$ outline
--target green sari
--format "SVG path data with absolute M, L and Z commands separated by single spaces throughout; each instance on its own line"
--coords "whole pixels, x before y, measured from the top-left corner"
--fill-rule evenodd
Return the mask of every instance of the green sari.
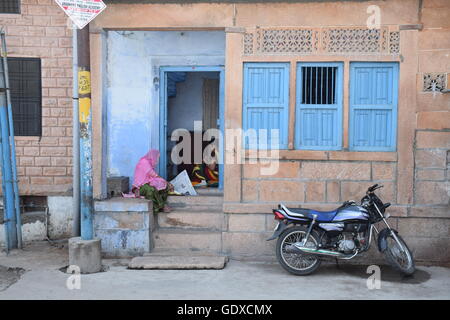
M 150 184 L 145 184 L 140 187 L 140 195 L 153 202 L 153 213 L 156 213 L 163 209 L 167 201 L 168 193 L 168 188 L 162 190 L 158 190 L 154 187 L 149 185 Z

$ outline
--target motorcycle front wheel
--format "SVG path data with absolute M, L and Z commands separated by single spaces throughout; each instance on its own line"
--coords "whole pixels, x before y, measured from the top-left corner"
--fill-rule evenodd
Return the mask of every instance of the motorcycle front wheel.
M 287 229 L 279 236 L 276 247 L 276 252 L 277 260 L 284 269 L 295 275 L 308 275 L 314 272 L 319 267 L 321 262 L 319 257 L 315 255 L 308 255 L 290 252 L 286 250 L 288 246 L 290 246 L 298 242 L 302 242 L 307 233 L 307 229 L 302 226 L 295 226 Z M 307 247 L 316 248 L 319 242 L 319 238 L 315 231 L 313 230 L 307 240 L 305 246 Z
M 415 271 L 415 266 L 413 256 L 410 250 L 403 239 L 397 234 L 396 236 L 401 245 L 399 245 L 394 237 L 391 234 L 386 237 L 387 245 L 386 249 L 384 253 L 387 260 L 390 264 L 392 266 L 400 272 L 406 275 L 412 275 Z

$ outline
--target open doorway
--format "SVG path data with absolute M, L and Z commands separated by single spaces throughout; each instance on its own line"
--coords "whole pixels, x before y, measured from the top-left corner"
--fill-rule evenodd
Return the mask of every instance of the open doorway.
M 222 145 L 223 141 L 217 141 L 215 137 L 205 139 L 205 133 L 210 129 L 217 129 L 222 130 L 223 114 L 223 69 L 219 67 L 186 67 L 182 68 L 166 67 L 161 69 L 161 119 L 164 123 L 160 139 L 161 151 L 160 174 L 170 180 L 185 169 L 194 185 L 205 187 L 222 189 L 223 184 Z M 171 156 L 172 150 L 176 145 L 182 142 L 183 138 L 172 142 L 172 133 L 178 129 L 184 129 L 190 135 L 190 156 L 188 161 L 180 163 L 174 163 Z M 216 159 L 217 165 L 206 164 L 202 157 L 194 154 L 201 148 L 201 154 L 207 148 L 211 149 L 214 144 L 216 151 L 212 153 Z M 204 182 L 198 176 L 206 178 Z

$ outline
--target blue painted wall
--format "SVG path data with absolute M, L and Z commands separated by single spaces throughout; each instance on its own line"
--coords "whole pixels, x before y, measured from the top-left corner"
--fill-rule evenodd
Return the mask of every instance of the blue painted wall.
M 221 31 L 193 31 L 185 32 L 165 31 L 161 32 L 153 31 L 109 31 L 106 36 L 107 40 L 106 77 L 106 92 L 107 96 L 106 117 L 107 126 L 106 135 L 107 176 L 128 176 L 132 182 L 135 165 L 139 159 L 151 148 L 159 149 L 159 66 L 225 65 L 225 33 Z
M 168 99 L 168 134 L 171 134 L 175 130 L 179 128 L 183 128 L 193 132 L 194 128 L 194 121 L 203 121 L 203 83 L 204 79 L 219 79 L 219 72 L 187 72 L 185 81 L 177 83 L 177 90 L 176 96 Z

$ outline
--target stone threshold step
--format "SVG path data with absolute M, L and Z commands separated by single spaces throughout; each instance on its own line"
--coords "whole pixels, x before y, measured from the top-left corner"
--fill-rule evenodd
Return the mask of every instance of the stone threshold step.
M 174 228 L 172 227 L 180 228 L 205 229 L 218 230 L 222 230 L 225 223 L 223 214 L 213 213 L 186 212 L 185 212 L 174 212 L 170 213 L 165 213 L 163 214 L 159 213 L 157 221 L 160 228 Z
M 223 196 L 223 190 L 219 190 L 218 188 L 195 188 L 195 192 L 196 191 L 198 195 L 205 195 L 210 196 L 208 195 L 215 196 Z
M 171 209 L 170 212 L 165 212 L 161 211 L 156 214 L 161 214 L 165 215 L 173 213 L 179 214 L 183 213 L 192 214 L 196 213 L 201 214 L 223 214 L 223 210 L 222 206 L 170 206 L 170 203 L 169 205 Z
M 171 203 L 197 204 L 203 205 L 207 204 L 212 205 L 219 205 L 223 204 L 223 196 L 209 195 L 185 196 L 180 196 L 170 195 L 172 196 L 168 196 L 168 202 Z
M 190 212 L 215 213 L 219 213 L 217 214 L 223 213 L 223 206 L 221 205 L 206 205 L 208 204 L 202 205 L 183 204 L 181 203 L 173 203 L 169 202 L 168 205 L 171 209 L 171 212 Z
M 227 263 L 227 258 L 223 256 L 203 255 L 147 255 L 140 257 L 136 257 L 131 260 L 128 266 L 128 269 L 146 269 L 183 270 L 192 269 L 190 270 L 203 269 L 223 269 Z
M 190 226 L 182 227 L 175 227 L 177 226 L 165 227 L 159 226 L 156 230 L 155 235 L 162 234 L 179 234 L 188 235 L 192 234 L 193 235 L 202 234 L 206 235 L 207 234 L 221 234 L 222 230 L 217 229 L 209 227 L 188 227 Z
M 165 248 L 154 248 L 151 252 L 147 252 L 142 255 L 145 256 L 223 256 L 228 259 L 227 255 L 213 251 L 194 249 L 189 249 L 173 248 L 169 249 Z

